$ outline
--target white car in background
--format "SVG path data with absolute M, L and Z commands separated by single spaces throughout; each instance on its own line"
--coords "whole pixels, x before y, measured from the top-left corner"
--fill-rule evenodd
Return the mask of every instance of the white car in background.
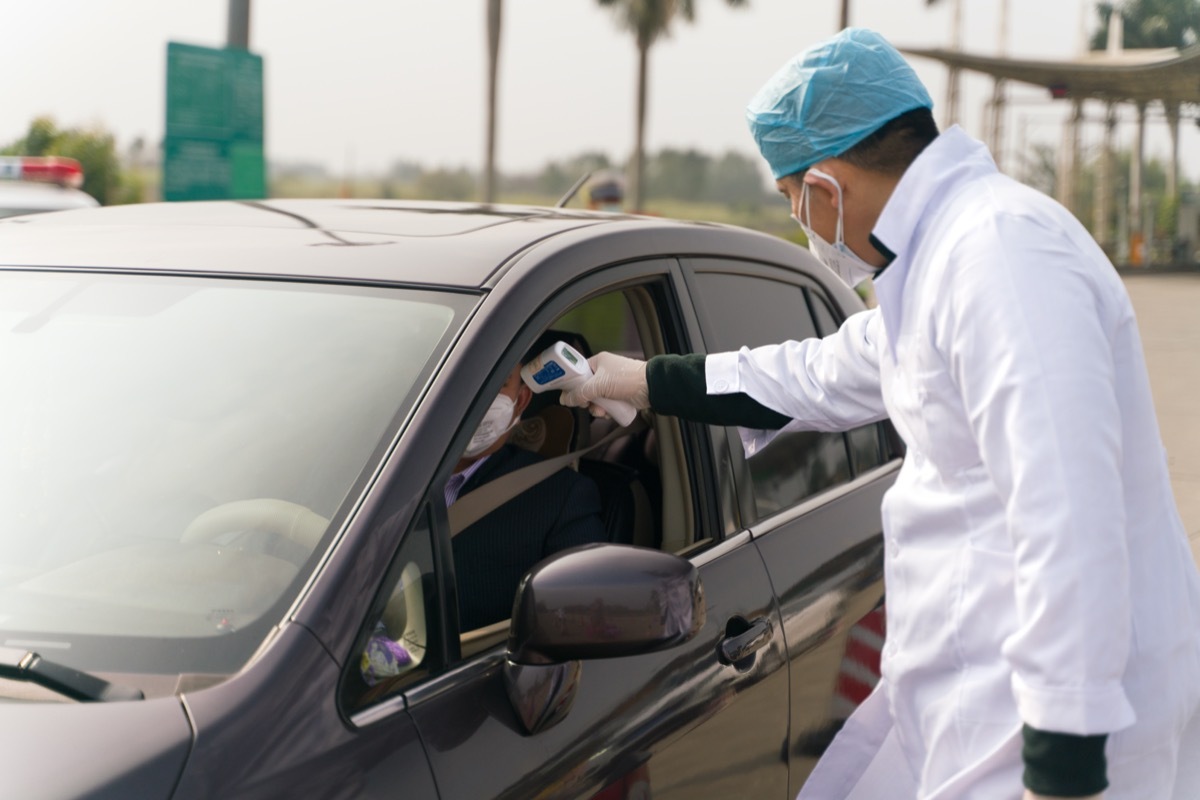
M 44 212 L 92 207 L 100 205 L 93 197 L 78 188 L 83 182 L 83 172 L 78 160 L 60 157 L 18 157 L 0 157 L 0 218 Z

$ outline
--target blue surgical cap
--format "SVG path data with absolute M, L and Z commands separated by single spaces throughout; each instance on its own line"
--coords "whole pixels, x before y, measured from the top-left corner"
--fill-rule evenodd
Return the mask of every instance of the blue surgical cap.
M 776 179 L 805 169 L 825 159 L 843 154 L 890 120 L 916 108 L 932 108 L 932 100 L 915 72 L 894 47 L 876 32 L 863 28 L 847 28 L 832 38 L 807 49 L 787 63 L 758 91 L 746 110 L 751 132 Z

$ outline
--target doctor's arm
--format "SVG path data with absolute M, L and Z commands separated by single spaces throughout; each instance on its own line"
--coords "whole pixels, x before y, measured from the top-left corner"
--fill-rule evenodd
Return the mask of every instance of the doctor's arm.
M 741 393 L 722 395 L 709 395 L 706 388 L 705 373 L 706 356 L 698 354 L 656 356 L 647 361 L 629 358 L 602 351 L 588 360 L 594 375 L 579 386 L 562 392 L 561 401 L 566 406 L 587 406 L 594 415 L 606 413 L 592 401 L 602 398 L 627 402 L 639 409 L 651 408 L 657 412 L 715 425 L 733 425 L 765 430 L 778 430 L 791 420 Z
M 865 311 L 851 317 L 831 336 L 712 355 L 667 355 L 654 357 L 645 362 L 602 352 L 590 360 L 595 375 L 576 389 L 562 394 L 564 405 L 585 405 L 598 397 L 626 400 L 638 407 L 699 422 L 774 431 L 794 422 L 796 427 L 814 430 L 839 431 L 886 418 L 881 395 L 875 338 L 879 320 L 877 311 Z
M 1016 627 L 1002 650 L 1013 672 L 1013 690 L 1024 729 L 1025 785 L 1031 796 L 1091 797 L 1107 787 L 1104 747 L 1107 735 L 1134 723 L 1134 712 L 1120 682 L 1130 650 L 1131 608 L 1121 461 L 1121 418 L 1116 395 L 1114 356 L 1102 309 L 1113 301 L 1113 290 L 1095 265 L 1060 232 L 1042 229 L 1028 219 L 1000 217 L 991 230 L 955 251 L 948 303 L 936 311 L 937 343 L 956 385 L 983 462 L 1006 511 L 1006 528 L 1014 556 Z

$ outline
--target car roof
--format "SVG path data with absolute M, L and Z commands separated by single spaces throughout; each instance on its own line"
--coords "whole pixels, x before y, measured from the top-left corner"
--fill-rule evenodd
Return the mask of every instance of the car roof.
M 568 270 L 656 257 L 718 256 L 777 264 L 812 275 L 823 269 L 800 248 L 775 236 L 727 225 L 569 209 L 506 205 L 355 199 L 226 201 L 137 204 L 73 210 L 0 220 L 0 267 L 164 272 L 384 284 L 472 290 L 491 288 L 511 270 L 525 271 L 545 259 L 575 253 Z
M 560 209 L 455 203 L 330 199 L 161 203 L 114 206 L 0 220 L 0 266 L 218 273 L 478 288 L 514 257 L 540 241 L 570 230 L 641 219 L 645 225 L 676 224 L 647 218 Z

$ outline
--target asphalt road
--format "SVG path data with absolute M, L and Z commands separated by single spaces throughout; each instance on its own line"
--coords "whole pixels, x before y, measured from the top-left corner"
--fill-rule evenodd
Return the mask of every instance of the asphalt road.
M 1190 539 L 1193 553 L 1200 564 L 1200 272 L 1155 274 L 1125 273 L 1125 283 L 1136 311 L 1149 371 L 1161 433 L 1166 447 L 1176 502 Z

